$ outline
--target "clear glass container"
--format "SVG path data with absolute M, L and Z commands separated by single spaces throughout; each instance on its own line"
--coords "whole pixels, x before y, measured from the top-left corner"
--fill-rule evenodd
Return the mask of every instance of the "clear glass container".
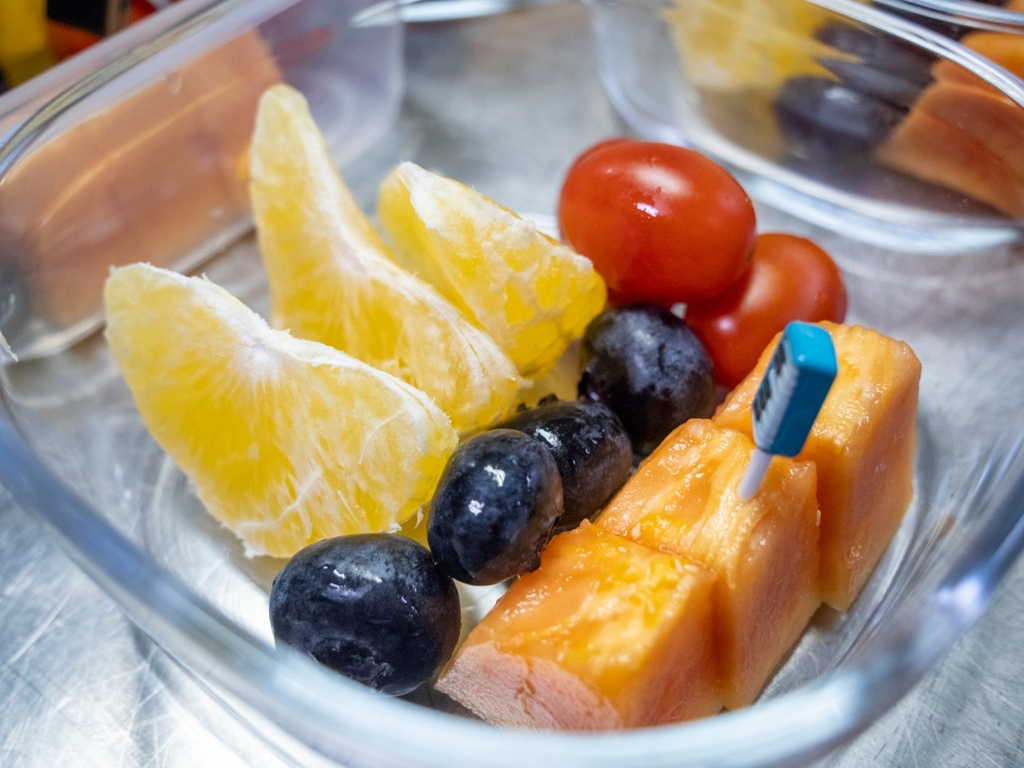
M 197 269 L 266 314 L 268 290 L 243 200 L 228 182 L 240 148 L 215 139 L 243 135 L 253 119 L 249 107 L 203 123 L 190 108 L 162 113 L 163 104 L 137 110 L 153 93 L 200 94 L 189 67 L 202 56 L 224 65 L 200 69 L 231 80 L 244 53 L 246 79 L 231 91 L 245 101 L 255 75 L 280 76 L 305 90 L 360 203 L 371 209 L 378 183 L 398 160 L 412 160 L 464 181 L 516 210 L 550 223 L 563 173 L 586 145 L 617 131 L 612 111 L 600 93 L 575 4 L 547 7 L 537 25 L 515 15 L 480 26 L 434 25 L 407 52 L 409 86 L 399 120 L 392 123 L 400 91 L 401 30 L 388 24 L 352 27 L 345 18 L 359 9 L 325 3 L 234 2 L 186 8 L 178 17 L 143 28 L 139 44 L 82 75 L 11 133 L 0 151 L 0 198 L 20 203 L 0 210 L 8 234 L 0 260 L 0 328 L 14 354 L 0 353 L 0 481 L 22 506 L 43 520 L 69 553 L 178 664 L 282 754 L 299 764 L 361 766 L 746 766 L 805 762 L 854 737 L 897 701 L 978 617 L 995 585 L 1024 545 L 1024 261 L 1016 244 L 943 258 L 870 246 L 758 202 L 759 228 L 808 234 L 830 250 L 843 269 L 850 298 L 849 319 L 908 341 L 923 362 L 914 504 L 863 594 L 847 614 L 821 609 L 755 706 L 693 723 L 605 734 L 530 733 L 494 728 L 473 719 L 427 687 L 403 700 L 376 694 L 272 643 L 266 594 L 282 561 L 245 557 L 240 544 L 205 513 L 185 478 L 148 435 L 100 334 L 99 287 L 108 266 L 131 259 Z M 120 160 L 145 121 L 160 161 Z M 303 41 L 328 39 L 358 57 L 317 70 L 324 49 Z M 358 92 L 353 123 L 338 119 L 331 98 Z M 136 190 L 116 203 L 77 190 L 102 188 L 104 172 L 117 190 Z M 471 624 L 495 594 L 465 593 L 465 618 Z M 92 155 L 66 152 L 80 132 L 92 143 Z M 201 147 L 231 147 L 187 161 L 199 136 Z M 175 213 L 170 227 L 166 215 L 137 196 L 163 201 Z M 378 87 L 347 89 L 365 75 Z M 111 114 L 132 114 L 132 122 L 111 122 Z
M 730 166 L 757 199 L 858 240 L 905 251 L 946 255 L 1018 240 L 1024 230 L 1024 198 L 1014 199 L 1024 188 L 1024 157 L 1013 151 L 1024 134 L 1024 83 L 973 50 L 953 44 L 949 38 L 872 7 L 844 0 L 591 0 L 602 74 L 610 97 L 629 124 L 642 135 L 698 148 Z

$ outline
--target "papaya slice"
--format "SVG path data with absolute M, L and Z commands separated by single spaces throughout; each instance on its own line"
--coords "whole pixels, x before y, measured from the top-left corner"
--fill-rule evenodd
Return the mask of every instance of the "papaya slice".
M 820 538 L 820 586 L 823 601 L 840 610 L 847 610 L 857 597 L 898 528 L 913 496 L 913 467 L 916 444 L 915 430 L 921 365 L 910 346 L 863 327 L 820 322 L 832 336 L 837 352 L 838 374 L 798 459 L 813 462 L 817 469 L 817 497 L 821 515 Z M 751 434 L 751 404 L 778 338 L 764 352 L 753 372 L 729 396 L 713 418 L 717 425 Z
M 712 602 L 715 625 L 720 693 L 725 707 L 732 710 L 752 703 L 777 665 L 798 638 L 820 603 L 818 588 L 818 520 L 814 464 L 775 457 L 757 494 L 745 503 L 738 498 L 738 486 L 754 446 L 746 435 L 701 419 L 692 419 L 671 433 L 613 499 L 596 525 L 658 550 L 693 559 L 716 573 Z
M 519 578 L 472 633 L 441 675 L 435 687 L 493 724 L 545 730 L 597 730 L 648 726 L 713 715 L 721 708 L 715 685 L 714 643 L 710 611 L 714 575 L 692 561 L 646 548 L 584 521 L 578 529 L 556 536 L 543 551 L 540 568 Z
M 938 81 L 923 92 L 907 116 L 877 150 L 877 157 L 884 164 L 924 180 L 948 187 L 985 203 L 1010 216 L 1024 218 L 1024 110 L 1009 99 L 994 91 L 947 79 Z

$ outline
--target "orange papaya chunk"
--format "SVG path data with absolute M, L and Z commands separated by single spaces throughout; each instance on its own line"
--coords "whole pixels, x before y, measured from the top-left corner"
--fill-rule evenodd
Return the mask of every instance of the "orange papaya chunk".
M 556 536 L 543 551 L 540 569 L 520 577 L 472 633 L 439 678 L 437 688 L 493 724 L 550 730 L 598 730 L 655 725 L 716 714 L 721 706 L 716 690 L 710 600 L 713 576 L 701 566 L 685 559 L 653 551 L 584 521 L 578 529 Z
M 718 652 L 719 683 L 723 704 L 732 710 L 752 703 L 781 659 L 798 638 L 820 602 L 818 587 L 818 513 L 815 492 L 815 466 L 776 456 L 757 494 L 747 502 L 739 501 L 738 486 L 754 446 L 746 434 L 722 428 L 708 420 L 692 419 L 671 433 L 613 499 L 596 525 L 658 550 L 691 558 L 717 573 L 713 596 Z
M 820 577 L 822 600 L 839 610 L 846 610 L 855 600 L 899 526 L 913 496 L 912 485 L 920 362 L 908 345 L 866 328 L 822 322 L 833 338 L 837 353 L 838 374 L 798 459 L 813 461 L 817 468 L 817 497 L 821 512 Z M 750 405 L 778 339 L 767 348 L 754 371 L 731 393 L 713 418 L 719 425 L 751 433 Z
M 906 117 L 876 151 L 878 159 L 884 164 L 921 179 L 948 187 L 987 204 L 1010 216 L 1024 217 L 1024 109 L 1001 94 L 948 79 L 938 81 L 923 92 Z

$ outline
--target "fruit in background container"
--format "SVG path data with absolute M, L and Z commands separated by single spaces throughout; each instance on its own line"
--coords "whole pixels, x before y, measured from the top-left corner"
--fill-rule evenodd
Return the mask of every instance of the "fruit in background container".
M 710 298 L 738 279 L 748 264 L 755 237 L 755 212 L 743 188 L 725 169 L 697 152 L 672 145 L 647 142 L 609 143 L 586 154 L 569 171 L 561 191 L 558 214 L 562 236 L 579 252 L 590 259 L 620 301 L 643 301 L 667 305 Z
M 805 159 L 828 161 L 841 160 L 846 157 L 859 162 L 872 150 L 884 141 L 932 79 L 931 70 L 935 56 L 882 33 L 839 20 L 830 20 L 813 31 L 813 36 L 829 50 L 817 59 L 829 73 L 797 75 L 787 80 L 778 91 L 772 104 L 778 128 L 795 154 Z
M 940 80 L 926 90 L 888 140 L 877 149 L 876 156 L 883 164 L 924 180 L 943 185 L 988 204 L 1010 216 L 1024 218 L 1024 108 L 1001 94 L 951 80 Z
M 555 460 L 562 482 L 564 511 L 556 523 L 556 530 L 566 530 L 574 527 L 603 507 L 629 477 L 633 458 L 633 451 L 629 436 L 621 421 L 611 409 L 599 402 L 560 401 L 543 400 L 534 408 L 522 411 L 498 426 L 521 431 L 537 440 L 549 450 Z
M 663 13 L 683 63 L 687 79 L 697 89 L 725 92 L 775 88 L 789 77 L 824 73 L 816 59 L 828 53 L 828 49 L 813 38 L 812 32 L 829 18 L 828 12 L 802 0 L 677 0 L 675 7 Z
M 437 688 L 492 724 L 544 730 L 596 730 L 650 726 L 711 715 L 721 710 L 715 683 L 714 641 L 710 612 L 711 574 L 693 561 L 649 549 L 584 521 L 579 528 L 556 536 L 543 553 L 540 569 L 519 578 L 473 631 L 438 679 Z
M 347 189 L 310 114 L 304 97 L 285 85 L 270 88 L 261 98 L 251 152 L 251 198 L 263 262 L 268 274 L 274 325 L 291 331 L 296 336 L 331 345 L 424 391 L 449 415 L 457 432 L 466 432 L 488 426 L 504 415 L 513 403 L 520 384 L 514 364 L 489 337 L 427 283 L 404 271 L 392 261 L 390 252 Z
M 930 52 L 880 31 L 859 26 L 843 20 L 833 19 L 814 30 L 814 37 L 830 48 L 830 56 L 845 56 L 851 61 L 873 69 L 893 74 L 924 87 L 932 81 L 931 68 L 937 57 Z
M 985 203 L 1010 216 L 1024 217 L 1024 154 L 1021 150 L 1021 108 L 988 82 L 949 60 L 938 60 L 930 70 L 936 80 L 914 104 L 907 117 L 878 149 L 876 157 L 883 164 L 929 182 L 942 185 Z M 980 31 L 965 35 L 960 43 L 1019 76 L 1024 75 L 1024 35 Z
M 584 399 L 603 403 L 617 414 L 631 438 L 634 450 L 640 456 L 648 455 L 676 426 L 691 418 L 710 416 L 714 406 L 714 379 L 711 359 L 699 340 L 681 319 L 661 307 L 647 304 L 632 304 L 607 310 L 595 319 L 588 328 L 581 344 L 579 394 Z
M 242 539 L 248 553 L 285 557 L 322 538 L 351 533 L 388 531 L 417 512 L 429 499 L 457 438 L 448 419 L 426 395 L 397 379 L 325 345 L 293 338 L 286 332 L 273 330 L 257 315 L 219 286 L 138 263 L 114 271 L 106 283 L 107 341 L 148 430 L 195 485 L 196 493 L 209 512 Z
M 775 456 L 757 494 L 745 503 L 738 498 L 738 485 L 748 465 L 753 444 L 746 435 L 697 418 L 680 427 L 662 443 L 610 503 L 596 525 L 657 550 L 693 559 L 717 574 L 712 598 L 721 697 L 725 708 L 734 709 L 751 704 L 777 665 L 799 636 L 820 602 L 818 587 L 818 507 L 815 495 L 815 466 Z
M 1019 77 L 1024 77 L 1024 35 L 1017 35 L 993 32 L 974 32 L 961 39 L 961 44 L 982 55 Z M 988 90 L 997 94 L 1002 93 L 989 83 L 963 67 L 944 58 L 935 64 L 932 71 L 937 82 L 945 80 Z
M 791 321 L 815 322 L 825 320 L 839 323 L 845 319 L 847 296 L 841 272 L 829 255 L 812 241 L 785 233 L 767 233 L 758 236 L 750 267 L 738 281 L 721 294 L 707 301 L 688 305 L 685 321 L 702 343 L 713 361 L 716 381 L 728 388 L 736 387 L 753 368 L 764 350 L 775 336 Z
M 854 62 L 837 58 L 822 59 L 822 63 L 845 87 L 858 94 L 876 99 L 902 109 L 908 109 L 919 96 L 925 85 L 906 78 L 900 73 L 895 73 L 869 66 L 860 62 Z
M 839 371 L 798 459 L 813 461 L 817 468 L 817 497 L 821 512 L 821 599 L 837 609 L 846 610 L 855 600 L 899 526 L 913 495 L 913 469 L 916 441 L 915 429 L 921 364 L 908 345 L 868 329 L 821 322 L 834 339 Z M 773 340 L 750 375 L 728 397 L 713 418 L 718 425 L 751 434 L 751 404 L 776 344 Z
M 587 259 L 537 230 L 534 225 L 463 184 L 433 174 L 408 161 L 394 170 L 381 185 L 378 213 L 401 264 L 430 283 L 485 330 L 511 358 L 524 378 L 537 378 L 554 366 L 571 341 L 579 337 L 590 320 L 603 308 L 607 297 L 604 282 Z
M 905 109 L 831 79 L 823 77 L 801 77 L 788 80 L 781 88 L 773 105 L 779 130 L 786 139 L 792 152 L 809 159 L 859 157 L 869 152 L 884 141 L 906 114 Z
M 259 31 L 253 28 L 179 67 L 174 76 L 131 91 L 105 111 L 90 114 L 24 158 L 7 172 L 0 187 L 0 231 L 4 232 L 5 253 L 19 253 L 35 313 L 55 332 L 99 319 L 103 286 L 112 268 L 145 259 L 157 266 L 179 265 L 208 251 L 230 227 L 249 226 L 248 154 L 257 102 L 265 89 L 281 81 L 281 73 Z
M 551 538 L 555 522 L 563 512 L 562 485 L 557 465 L 548 449 L 528 435 L 516 430 L 495 429 L 480 434 L 459 446 L 452 455 L 439 482 L 429 510 L 427 537 L 431 551 L 440 568 L 457 581 L 480 586 L 494 584 L 535 569 L 539 564 L 541 551 Z
M 337 537 L 318 542 L 294 555 L 274 580 L 268 605 L 275 641 L 287 644 L 337 672 L 386 694 L 399 695 L 407 694 L 434 676 L 450 657 L 459 639 L 461 624 L 460 600 L 454 582 L 439 570 L 426 549 L 405 537 L 383 533 Z

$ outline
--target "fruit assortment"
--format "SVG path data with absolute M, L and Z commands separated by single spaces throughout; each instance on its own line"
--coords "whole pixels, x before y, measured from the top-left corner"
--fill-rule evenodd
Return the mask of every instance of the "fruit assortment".
M 1019 156 L 1024 122 L 1020 106 L 962 67 L 884 33 L 840 19 L 804 0 L 679 0 L 665 15 L 689 81 L 706 103 L 704 112 L 726 136 L 744 136 L 735 127 L 737 103 L 744 103 L 742 115 L 758 124 L 759 145 L 747 147 L 792 167 L 827 170 L 839 164 L 851 170 L 872 163 L 960 192 L 1011 216 L 1024 217 L 1024 159 Z M 1024 76 L 1024 35 L 976 31 L 884 5 L 881 11 L 906 15 L 986 57 L 1018 76 Z M 1024 10 L 1023 0 L 986 0 L 1009 10 Z M 715 117 L 721 107 L 730 118 Z M 751 145 L 750 138 L 738 138 L 741 144 Z
M 275 639 L 376 690 L 401 696 L 439 675 L 437 687 L 491 722 L 535 728 L 600 729 L 651 725 L 698 717 L 751 703 L 822 599 L 844 609 L 855 597 L 910 502 L 918 366 L 908 347 L 867 330 L 825 323 L 840 353 L 840 374 L 802 455 L 775 459 L 754 499 L 740 502 L 736 489 L 750 456 L 749 406 L 767 358 L 756 356 L 791 319 L 840 322 L 847 303 L 841 277 L 828 255 L 800 237 L 756 234 L 753 207 L 727 172 L 691 150 L 618 138 L 586 152 L 568 172 L 559 209 L 566 246 L 469 188 L 404 162 L 382 183 L 379 208 L 393 251 L 354 203 L 298 93 L 276 85 L 261 100 L 252 147 L 251 195 L 272 298 L 275 329 L 210 282 L 138 264 L 115 271 L 107 284 L 108 340 L 149 430 L 191 479 L 207 509 L 242 538 L 249 553 L 292 556 L 271 587 L 270 612 Z M 534 408 L 512 407 L 531 377 L 542 376 L 580 336 L 579 399 L 542 398 Z M 511 579 L 511 588 L 452 657 L 462 624 L 455 581 L 481 586 Z M 197 343 L 184 352 L 160 328 L 188 328 Z M 428 550 L 405 536 L 425 507 Z M 685 302 L 709 342 L 668 308 Z M 715 413 L 716 382 L 736 388 Z
M 1024 122 L 1021 107 L 960 66 L 864 30 L 845 29 L 831 38 L 844 41 L 847 50 L 861 61 L 831 69 L 844 93 L 829 92 L 831 103 L 839 103 L 843 97 L 863 102 L 859 108 L 833 121 L 833 128 L 819 133 L 823 143 L 837 136 L 835 128 L 841 122 L 860 131 L 864 139 L 862 148 L 881 164 L 920 179 L 953 189 L 1011 216 L 1024 217 L 1024 160 L 1019 151 Z M 935 22 L 932 27 L 1016 74 L 1024 76 L 1024 36 L 970 31 L 958 25 Z M 989 3 L 1013 10 L 1024 10 L 1019 0 Z M 824 100 L 820 104 L 819 115 L 827 111 Z
M 641 641 L 632 616 L 619 614 L 622 602 L 658 606 L 658 586 L 631 577 L 609 586 L 606 575 L 587 571 L 591 546 L 579 543 L 595 535 L 578 531 L 556 536 L 543 555 L 540 568 L 520 580 L 471 633 L 436 686 L 492 723 L 527 727 L 586 729 L 654 725 L 679 718 L 674 707 L 686 701 L 690 718 L 751 704 L 822 600 L 845 611 L 856 596 L 899 525 L 911 498 L 915 416 L 920 365 L 908 346 L 867 329 L 822 323 L 832 336 L 839 361 L 838 375 L 803 450 L 794 460 L 775 456 L 756 496 L 744 503 L 738 489 L 751 455 L 750 405 L 775 346 L 766 350 L 756 370 L 729 397 L 712 420 L 691 419 L 667 437 L 598 516 L 592 527 L 680 559 L 679 568 L 700 566 L 712 581 L 712 589 L 669 627 L 653 619 Z M 663 667 L 648 657 L 651 642 L 695 648 L 706 668 L 698 675 L 689 666 Z M 638 677 L 625 691 L 601 678 L 608 667 L 658 669 L 657 679 Z M 569 596 L 561 595 L 568 568 L 560 552 L 572 546 L 580 563 Z M 623 548 L 621 562 L 607 565 L 614 573 L 636 563 L 636 555 Z M 664 698 L 664 689 L 686 691 L 679 700 Z M 588 662 L 581 661 L 579 648 L 596 649 Z M 580 688 L 595 694 L 597 703 L 581 699 Z M 582 597 L 606 593 L 600 600 Z

